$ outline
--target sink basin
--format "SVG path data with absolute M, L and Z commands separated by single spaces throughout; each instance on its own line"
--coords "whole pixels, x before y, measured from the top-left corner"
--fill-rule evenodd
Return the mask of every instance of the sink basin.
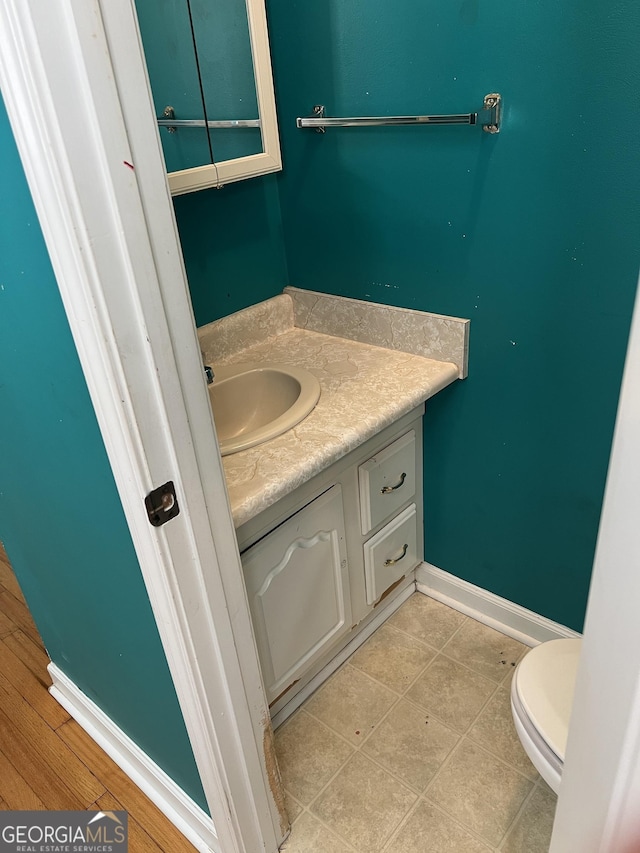
M 249 448 L 276 437 L 296 425 L 308 415 L 315 406 L 320 396 L 320 386 L 316 377 L 301 367 L 277 364 L 246 363 L 215 368 L 215 380 L 208 388 L 221 452 L 223 456 Z

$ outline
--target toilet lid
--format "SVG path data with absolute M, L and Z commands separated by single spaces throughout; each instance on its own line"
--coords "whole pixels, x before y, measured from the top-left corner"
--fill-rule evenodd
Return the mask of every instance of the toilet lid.
M 540 735 L 562 762 L 564 762 L 567 738 L 581 644 L 581 639 L 560 639 L 545 642 L 532 649 L 520 663 L 514 675 L 515 685 L 519 699 L 528 717 Z

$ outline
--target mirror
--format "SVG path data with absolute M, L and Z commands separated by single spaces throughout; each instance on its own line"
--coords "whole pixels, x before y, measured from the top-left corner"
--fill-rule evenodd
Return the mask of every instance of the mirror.
M 264 0 L 191 0 L 136 0 L 136 9 L 172 195 L 178 195 L 280 170 L 281 162 Z

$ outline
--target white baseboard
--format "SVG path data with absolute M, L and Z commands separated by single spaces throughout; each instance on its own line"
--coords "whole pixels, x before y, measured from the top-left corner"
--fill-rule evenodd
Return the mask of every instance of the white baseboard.
M 114 761 L 123 771 L 150 799 L 194 846 L 201 853 L 220 853 L 220 848 L 212 819 L 142 750 L 89 698 L 54 664 L 50 663 L 48 667 L 53 683 L 49 690 L 51 694 L 92 738 Z
M 416 584 L 419 591 L 529 646 L 534 646 L 547 640 L 562 638 L 574 638 L 582 636 L 573 630 L 448 573 L 428 563 L 423 563 L 416 569 Z

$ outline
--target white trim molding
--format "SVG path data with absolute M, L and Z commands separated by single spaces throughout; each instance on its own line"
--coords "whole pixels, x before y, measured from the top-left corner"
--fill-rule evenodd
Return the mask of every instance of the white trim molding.
M 533 646 L 551 639 L 581 637 L 579 633 L 510 601 L 474 585 L 430 564 L 424 562 L 416 569 L 416 582 L 417 590 L 529 646 Z
M 194 801 L 74 683 L 52 662 L 48 667 L 53 683 L 48 691 L 98 745 L 102 748 L 123 771 L 150 799 L 201 853 L 218 852 L 220 848 L 211 817 Z

